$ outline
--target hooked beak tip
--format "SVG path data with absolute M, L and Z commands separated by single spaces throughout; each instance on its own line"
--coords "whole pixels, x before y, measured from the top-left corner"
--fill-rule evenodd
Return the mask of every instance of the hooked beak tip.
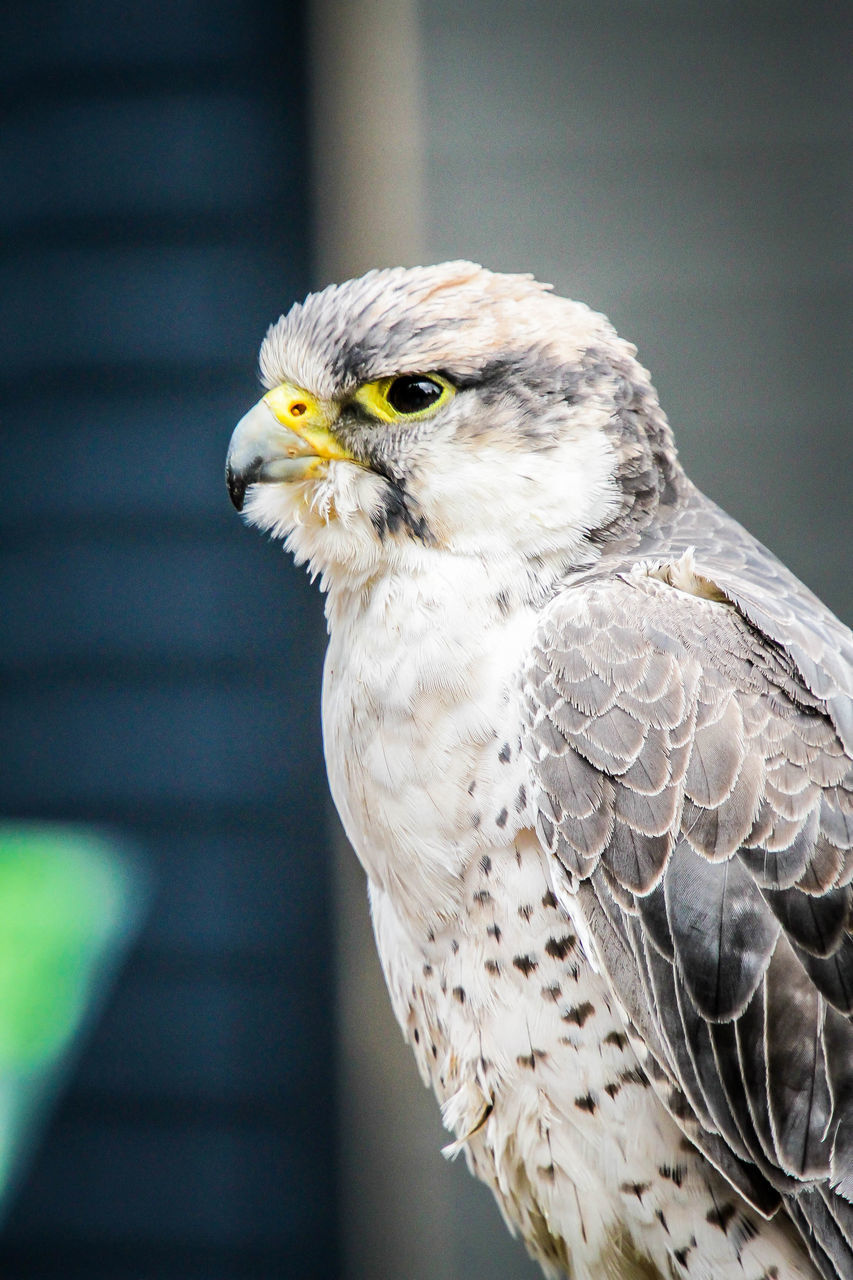
M 236 471 L 229 462 L 226 466 L 226 484 L 231 502 L 238 512 L 242 512 L 245 500 L 245 496 L 248 485 L 252 482 L 252 472 L 259 470 L 262 460 L 258 458 L 254 466 L 246 470 Z

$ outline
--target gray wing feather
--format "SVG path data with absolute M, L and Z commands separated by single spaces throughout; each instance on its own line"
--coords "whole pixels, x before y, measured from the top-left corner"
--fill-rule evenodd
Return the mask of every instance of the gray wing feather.
M 816 987 L 831 1005 L 843 1014 L 849 1015 L 853 1014 L 853 939 L 848 932 L 838 947 L 832 954 L 825 957 L 817 957 L 798 947 L 793 947 L 798 958 Z
M 783 1196 L 825 1276 L 853 1275 L 853 1025 L 853 766 L 853 639 L 789 573 L 718 511 L 696 500 L 668 547 L 708 541 L 698 580 L 718 590 L 693 594 L 672 586 L 660 562 L 589 574 L 569 585 L 546 610 L 525 677 L 526 743 L 538 777 L 539 836 L 553 856 L 561 891 L 578 894 L 616 993 L 654 1059 L 653 1084 L 686 1133 L 762 1212 L 773 1212 Z M 701 539 L 695 525 L 702 512 L 719 538 Z
M 849 915 L 849 895 L 846 888 L 831 889 L 819 896 L 806 894 L 795 888 L 773 890 L 764 888 L 763 897 L 792 940 L 815 957 L 826 957 L 836 952 L 843 943 Z
M 664 884 L 667 917 L 674 944 L 676 965 L 698 1013 L 707 1021 L 730 1021 L 739 1015 L 750 1001 L 767 968 L 777 942 L 781 925 L 767 909 L 761 890 L 737 858 L 718 864 L 696 853 L 686 840 L 681 840 L 672 856 Z
M 805 1179 L 828 1177 L 831 1150 L 825 1138 L 831 1118 L 831 1102 L 823 1043 L 823 1003 L 817 991 L 801 980 L 801 971 L 791 948 L 782 937 L 767 970 L 765 1002 L 765 1033 L 769 1113 L 774 1145 L 783 1168 L 793 1176 Z M 791 992 L 797 993 L 797 1034 L 792 1036 L 789 1030 Z

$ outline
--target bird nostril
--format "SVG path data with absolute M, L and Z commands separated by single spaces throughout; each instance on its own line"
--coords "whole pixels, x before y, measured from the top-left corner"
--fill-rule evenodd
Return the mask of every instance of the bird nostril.
M 290 405 L 289 410 L 292 417 L 302 417 L 307 411 L 307 406 L 304 402 L 296 401 Z

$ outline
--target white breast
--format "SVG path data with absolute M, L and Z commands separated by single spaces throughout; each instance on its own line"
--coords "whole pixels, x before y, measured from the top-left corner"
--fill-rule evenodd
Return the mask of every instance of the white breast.
M 324 670 L 323 727 L 330 786 L 346 831 L 373 884 L 389 892 L 401 914 L 420 935 L 454 917 L 461 905 L 464 874 L 477 852 L 530 822 L 528 764 L 520 755 L 515 680 L 536 619 L 531 609 L 505 619 L 479 568 L 448 555 L 429 576 L 386 577 L 343 610 L 339 603 Z
M 324 676 L 324 734 L 330 785 L 348 836 L 368 874 L 376 940 L 396 1015 L 414 1051 L 423 1077 L 436 1090 L 455 1151 L 464 1151 L 473 1171 L 491 1186 L 508 1222 L 554 1277 L 568 1270 L 579 1280 L 606 1275 L 652 1275 L 647 1259 L 662 1273 L 704 1280 L 756 1280 L 774 1266 L 788 1277 L 809 1278 L 777 1226 L 760 1222 L 688 1143 L 647 1084 L 642 1042 L 631 1039 L 617 1002 L 583 946 L 587 928 L 571 900 L 558 904 L 546 859 L 533 832 L 531 777 L 520 747 L 515 681 L 536 622 L 533 609 L 520 609 L 507 619 L 480 566 L 437 557 L 436 573 L 383 578 L 364 594 L 333 599 L 331 636 Z M 737 1200 L 737 1229 L 722 1231 L 714 1222 L 715 1204 Z
M 603 976 L 588 962 L 575 924 L 551 892 L 545 859 L 532 832 L 520 832 L 512 843 L 481 853 L 466 875 L 462 908 L 456 920 L 433 938 L 414 943 L 388 894 L 371 887 L 372 913 L 378 946 L 395 1013 L 414 1052 L 424 1081 L 434 1088 L 453 1139 L 445 1153 L 463 1152 L 473 1173 L 490 1186 L 510 1229 L 519 1233 L 549 1275 L 575 1278 L 678 1276 L 698 1280 L 765 1280 L 774 1274 L 790 1280 L 817 1280 L 779 1223 L 762 1221 L 687 1141 L 661 1105 L 645 1074 L 646 1048 L 630 1032 Z

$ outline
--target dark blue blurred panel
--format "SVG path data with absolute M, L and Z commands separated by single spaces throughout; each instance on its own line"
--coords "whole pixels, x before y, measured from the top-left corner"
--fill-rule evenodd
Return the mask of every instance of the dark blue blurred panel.
M 291 1108 L 285 1122 L 290 1139 L 308 1140 L 314 1122 L 312 1069 L 322 1045 L 311 1033 L 311 1005 L 320 994 L 306 980 L 286 982 L 263 963 L 241 964 L 233 962 L 212 971 L 200 964 L 171 968 L 134 963 L 125 981 L 123 996 L 107 1013 L 94 1037 L 93 1047 L 80 1069 L 80 1082 L 107 1107 L 107 1100 L 134 1098 L 135 1105 L 157 1106 L 165 1095 L 188 1110 L 240 1114 L 250 1106 L 277 1110 L 284 1097 Z M 113 1063 L 110 1042 L 121 1042 L 124 1054 Z M 310 1032 L 295 1037 L 289 1029 L 300 1025 Z M 252 1000 L 246 1000 L 246 978 L 252 979 Z
M 4 4 L 0 18 L 0 170 L 0 446 L 4 488 L 0 511 L 0 799 L 1 813 L 112 823 L 132 835 L 152 863 L 157 891 L 148 927 L 85 1051 L 50 1133 L 0 1237 L 0 1275 L 13 1277 L 190 1280 L 332 1277 L 337 1273 L 328 814 L 317 705 L 324 633 L 319 599 L 281 550 L 244 528 L 228 505 L 222 476 L 232 426 L 257 397 L 256 356 L 263 331 L 309 284 L 303 5 L 252 0 L 184 0 L 117 7 L 106 0 Z
M 13 81 L 19 76 L 40 82 L 59 71 L 73 71 L 78 76 L 96 71 L 105 76 L 129 65 L 169 70 L 181 76 L 199 64 L 209 67 L 250 66 L 254 60 L 283 50 L 261 43 L 277 11 L 290 25 L 291 48 L 301 46 L 301 31 L 294 29 L 294 6 L 284 3 L 276 7 L 228 0 L 152 0 L 123 6 L 120 12 L 107 0 L 8 0 L 4 7 L 4 69 Z
M 13 182 L 5 192 L 0 225 L 12 225 L 22 216 L 47 223 L 71 216 L 92 218 L 96 228 L 103 219 L 118 214 L 139 218 L 164 216 L 164 207 L 173 219 L 185 212 L 197 217 L 200 212 L 232 218 L 240 211 L 251 212 L 265 201 L 271 176 L 287 161 L 275 133 L 276 122 L 255 95 L 247 91 L 185 93 L 178 90 L 170 94 L 151 92 L 122 103 L 90 99 L 33 110 L 0 133 L 0 167 L 12 174 L 26 172 L 30 180 L 25 188 Z M 288 152 L 298 162 L 301 150 L 293 138 Z M 239 187 L 234 181 L 234 155 L 239 156 Z M 103 174 L 109 168 L 110 186 L 104 190 Z
M 0 615 L 0 645 L 8 660 L 33 666 L 54 660 L 61 646 L 63 662 L 71 665 L 114 658 L 137 661 L 155 656 L 158 662 L 195 662 L 201 659 L 263 662 L 272 673 L 286 660 L 294 681 L 320 675 L 313 666 L 305 667 L 306 654 L 288 655 L 287 626 L 290 616 L 313 603 L 308 581 L 294 583 L 281 549 L 270 545 L 265 556 L 252 558 L 254 569 L 251 584 L 244 583 L 249 543 L 208 521 L 207 527 L 130 530 L 124 536 L 114 537 L 114 518 L 108 518 L 98 530 L 72 531 L 62 546 L 44 546 L 35 532 L 13 544 L 10 539 L 0 567 L 0 599 L 20 601 L 22 606 Z M 36 580 L 40 584 L 37 596 L 30 588 Z M 282 728 L 287 733 L 285 707 Z
M 209 536 L 211 518 L 217 520 L 217 529 L 235 534 L 235 523 L 230 507 L 224 507 L 216 478 L 224 470 L 223 451 L 229 426 L 244 413 L 246 396 L 254 394 L 250 362 L 240 378 L 175 369 L 167 387 L 162 369 L 155 378 L 116 372 L 108 379 L 103 372 L 82 374 L 84 386 L 69 385 L 67 376 L 46 390 L 41 377 L 31 378 L 16 394 L 4 393 L 0 416 L 7 425 L 16 424 L 16 436 L 4 443 L 4 497 L 0 507 L 0 532 L 5 547 L 19 538 L 53 542 L 46 518 L 59 519 L 70 529 L 78 519 L 91 530 L 97 521 L 140 525 L 156 538 L 177 524 L 194 527 Z M 257 546 L 257 536 L 247 531 L 241 546 Z
M 320 1191 L 318 1166 L 303 1132 L 291 1139 L 280 1108 L 277 1112 L 278 1125 L 263 1110 L 255 1117 L 216 1116 L 204 1110 L 188 1114 L 184 1109 L 140 1107 L 117 1118 L 98 1106 L 75 1115 L 69 1106 L 57 1125 L 57 1158 L 52 1168 L 36 1174 L 39 1200 L 19 1213 L 19 1235 L 39 1234 L 42 1215 L 49 1212 L 59 1232 L 104 1239 L 105 1244 L 131 1236 L 137 1243 L 143 1267 L 147 1242 L 182 1242 L 233 1247 L 243 1245 L 279 1246 L 284 1257 L 300 1245 L 308 1232 L 323 1232 L 323 1222 L 309 1207 Z M 109 1170 L 110 1196 L 91 1197 L 86 1188 Z M 297 1258 L 291 1274 L 305 1275 Z
M 262 244 L 239 241 L 233 245 L 97 246 L 39 251 L 0 266 L 0 328 L 5 336 L 0 348 L 0 378 L 28 378 L 36 382 L 46 372 L 52 392 L 55 375 L 80 366 L 158 364 L 174 368 L 225 361 L 250 371 L 265 327 L 276 303 L 300 293 L 298 264 L 279 260 Z M 53 394 L 43 408 L 48 413 L 55 403 Z
M 232 814 L 230 825 L 218 817 L 215 830 L 181 833 L 163 850 L 157 872 L 164 891 L 149 930 L 150 945 L 169 954 L 179 945 L 185 957 L 203 956 L 214 950 L 221 960 L 240 959 L 253 963 L 262 961 L 285 940 L 298 937 L 300 950 L 289 962 L 295 966 L 307 957 L 320 967 L 327 938 L 322 929 L 309 931 L 305 924 L 322 914 L 325 889 L 323 866 L 325 852 L 322 816 L 308 806 L 290 806 L 284 814 L 273 804 L 266 815 L 255 811 L 250 822 L 242 821 L 239 812 Z M 288 846 L 283 855 L 276 842 L 284 830 Z M 325 972 L 319 972 L 317 983 L 325 982 Z
M 14 809 L 80 819 L 97 808 L 111 817 L 128 815 L 141 822 L 150 806 L 238 804 L 247 807 L 281 796 L 283 826 L 288 806 L 317 793 L 318 819 L 323 815 L 319 787 L 324 778 L 315 725 L 309 720 L 297 685 L 279 670 L 277 679 L 199 678 L 185 672 L 141 674 L 132 668 L 47 684 L 34 680 L 4 691 L 0 699 L 0 755 L 5 763 L 0 775 L 0 804 L 7 813 Z

